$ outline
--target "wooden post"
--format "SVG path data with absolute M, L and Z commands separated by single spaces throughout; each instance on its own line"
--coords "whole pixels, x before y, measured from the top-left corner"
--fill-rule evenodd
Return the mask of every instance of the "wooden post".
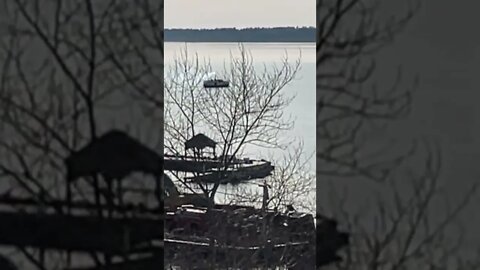
M 107 197 L 107 203 L 108 207 L 107 211 L 109 219 L 110 217 L 111 219 L 113 215 L 114 201 L 113 183 L 114 179 L 108 178 L 109 179 L 105 179 L 105 180 L 107 184 L 107 188 L 108 192 Z
M 123 206 L 123 191 L 122 182 L 121 180 L 117 180 L 117 188 L 118 198 L 118 202 L 119 206 Z
M 269 197 L 268 190 L 269 186 L 265 180 L 264 183 L 259 185 L 259 186 L 263 188 L 262 210 L 262 240 L 264 245 L 263 246 L 263 251 L 265 267 L 269 266 L 268 265 L 269 259 L 270 254 L 267 254 L 269 249 L 269 244 L 267 234 L 267 210 Z
M 101 207 L 101 202 L 99 182 L 98 177 L 97 175 L 93 175 L 94 183 L 95 197 L 95 201 L 97 209 L 97 211 L 99 218 L 101 218 L 103 217 L 103 213 Z

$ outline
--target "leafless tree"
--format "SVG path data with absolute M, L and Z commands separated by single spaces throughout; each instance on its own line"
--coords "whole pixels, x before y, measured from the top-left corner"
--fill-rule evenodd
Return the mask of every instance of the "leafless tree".
M 293 122 L 284 115 L 284 110 L 290 103 L 293 97 L 281 90 L 294 79 L 300 67 L 300 58 L 292 64 L 286 55 L 281 64 L 270 67 L 257 68 L 250 52 L 240 45 L 239 50 L 239 56 L 232 55 L 229 64 L 225 65 L 222 71 L 216 73 L 230 82 L 230 87 L 222 89 L 203 89 L 203 82 L 209 74 L 213 71 L 211 65 L 206 61 L 202 63 L 198 55 L 190 56 L 187 47 L 168 69 L 165 84 L 165 148 L 169 153 L 182 155 L 184 142 L 199 133 L 204 132 L 216 140 L 220 149 L 220 156 L 227 157 L 227 167 L 234 157 L 241 155 L 246 147 L 253 145 L 268 148 L 285 146 L 279 139 L 279 134 L 283 131 L 291 129 Z M 200 189 L 211 198 L 214 198 L 220 184 L 220 181 L 212 186 L 199 184 Z
M 400 88 L 401 69 L 391 86 L 379 86 L 373 83 L 371 79 L 376 69 L 375 54 L 390 43 L 404 28 L 415 13 L 418 5 L 410 5 L 413 1 L 407 1 L 408 9 L 405 13 L 394 12 L 398 17 L 387 18 L 387 10 L 381 1 L 345 0 L 318 0 L 317 5 L 317 73 L 317 171 L 320 176 L 361 176 L 380 181 L 388 177 L 391 169 L 403 161 L 412 151 L 408 151 L 401 155 L 393 157 L 387 155 L 373 160 L 364 156 L 372 153 L 364 153 L 369 145 L 368 137 L 373 126 L 403 117 L 409 112 L 413 90 L 408 87 L 404 89 Z
M 159 17 L 163 12 L 163 3 L 155 1 L 31 1 L 11 0 L 3 3 L 1 54 L 2 62 L 1 106 L 2 126 L 2 154 L 1 170 L 16 196 L 24 195 L 36 198 L 40 204 L 46 204 L 52 200 L 64 197 L 64 176 L 63 159 L 74 150 L 96 138 L 110 127 L 133 128 L 157 127 L 156 131 L 141 135 L 153 136 L 159 145 L 163 144 L 163 91 L 163 56 L 162 27 Z M 224 71 L 231 76 L 232 91 L 223 92 L 216 96 L 206 93 L 200 96 L 204 105 L 202 118 L 204 123 L 214 121 L 208 110 L 228 106 L 218 121 L 224 121 L 234 116 L 231 127 L 226 129 L 222 122 L 211 125 L 224 142 L 223 152 L 240 153 L 241 145 L 258 143 L 264 146 L 277 146 L 274 131 L 289 128 L 290 122 L 280 122 L 282 111 L 291 98 L 283 96 L 280 90 L 294 78 L 299 66 L 298 62 L 291 64 L 287 61 L 270 72 L 254 73 L 251 56 L 242 49 L 241 58 L 233 61 L 231 68 Z M 33 250 L 23 250 L 25 256 L 39 269 L 44 269 L 48 266 L 60 268 L 67 264 L 64 254 L 37 252 Z M 151 121 L 148 125 L 138 127 L 135 119 L 126 118 L 132 110 L 135 116 L 147 112 Z M 91 187 L 86 184 L 79 183 L 76 190 L 76 197 L 91 198 Z M 98 264 L 104 264 L 102 258 L 92 255 L 92 259 Z M 229 100 L 237 100 L 236 104 L 221 103 Z M 119 108 L 128 112 L 121 115 Z
M 411 142 L 402 142 L 403 152 L 396 154 L 395 147 L 389 144 L 379 151 L 369 152 L 373 147 L 369 137 L 377 131 L 376 127 L 391 123 L 409 114 L 417 78 L 411 87 L 402 83 L 402 69 L 398 70 L 397 76 L 392 81 L 392 86 L 379 85 L 373 81 L 378 67 L 375 60 L 376 54 L 392 43 L 413 18 L 422 1 L 408 1 L 400 3 L 385 1 L 343 0 L 317 0 L 317 189 L 317 212 L 333 216 L 352 234 L 352 241 L 344 253 L 344 261 L 330 268 L 338 269 L 473 269 L 475 261 L 466 262 L 459 252 L 464 244 L 459 225 L 459 214 L 469 203 L 476 190 L 476 186 L 469 188 L 462 200 L 451 204 L 441 187 L 440 174 L 441 157 L 438 145 L 432 146 L 430 142 L 424 144 L 427 150 L 424 156 L 418 143 L 411 143 L 412 147 L 404 147 Z M 344 193 L 341 186 L 361 186 L 363 194 Z M 354 180 L 347 183 L 340 182 L 343 178 Z M 407 8 L 405 12 L 398 12 L 405 4 Z M 419 170 L 418 165 L 425 163 L 424 168 Z M 326 197 L 330 198 L 329 203 L 325 204 Z M 444 208 L 434 206 L 444 204 Z M 363 180 L 373 180 L 358 183 Z
M 164 83 L 163 65 L 149 55 L 163 53 L 163 43 L 159 42 L 159 36 L 145 35 L 144 31 L 136 31 L 143 25 L 128 16 L 133 16 L 128 8 L 113 11 L 116 16 L 108 17 L 113 19 L 105 21 L 116 25 L 113 32 L 122 38 L 109 42 L 106 38 L 100 37 L 101 45 L 107 50 L 117 72 L 116 75 L 128 84 L 129 88 L 128 94 L 132 99 L 141 103 L 143 116 L 153 123 L 165 123 L 165 140 L 159 139 L 160 144 L 165 143 L 166 154 L 184 154 L 184 141 L 203 131 L 219 143 L 221 156 L 239 156 L 248 145 L 259 145 L 263 147 L 283 147 L 277 136 L 281 131 L 291 129 L 292 122 L 283 116 L 283 110 L 290 102 L 293 97 L 286 95 L 282 90 L 284 86 L 294 79 L 300 67 L 300 59 L 291 62 L 287 55 L 278 66 L 260 68 L 256 68 L 252 55 L 242 46 L 238 47 L 240 56 L 231 56 L 231 61 L 218 75 L 230 81 L 230 88 L 206 91 L 202 87 L 203 79 L 212 69 L 208 62 L 202 63 L 198 56 L 190 56 L 185 48 L 184 54 L 178 57 L 165 76 L 165 91 L 167 107 L 163 108 L 163 94 L 158 91 Z M 200 191 L 214 199 L 219 186 L 219 182 L 212 186 L 200 185 Z M 182 175 L 177 175 L 184 188 L 191 188 L 190 184 L 183 181 Z M 163 121 L 163 111 L 165 111 L 165 121 Z
M 282 158 L 271 158 L 275 165 L 275 169 L 271 175 L 265 179 L 270 186 L 269 191 L 268 207 L 283 212 L 289 204 L 293 206 L 299 211 L 315 214 L 315 193 L 316 189 L 315 184 L 316 177 L 312 170 L 310 163 L 314 153 L 308 155 L 305 151 L 303 142 L 300 141 L 296 146 L 286 151 Z M 239 185 L 232 187 L 230 191 L 227 190 L 225 198 L 227 203 L 234 204 L 261 205 L 262 193 L 260 189 Z
M 57 199 L 63 199 L 66 181 L 63 160 L 73 151 L 93 140 L 111 128 L 138 128 L 138 120 L 128 117 L 131 111 L 140 108 L 140 104 L 130 101 L 130 93 L 136 92 L 137 83 L 148 81 L 148 86 L 157 89 L 158 97 L 162 97 L 163 67 L 163 44 L 160 37 L 163 30 L 160 17 L 163 12 L 163 1 L 110 1 L 56 0 L 38 1 L 8 0 L 1 3 L 0 37 L 0 78 L 0 152 L 2 157 L 0 161 L 1 189 L 9 189 L 9 196 L 34 198 L 40 206 Z M 19 247 L 35 269 L 62 269 L 68 265 L 65 254 L 33 250 Z M 140 61 L 135 52 L 139 50 L 139 46 L 146 50 L 155 47 L 150 53 L 151 66 L 159 66 L 155 74 L 138 75 L 135 64 Z M 91 199 L 92 187 L 85 183 L 79 183 L 74 191 L 77 198 Z M 98 265 L 106 263 L 110 259 L 91 254 L 91 260 Z M 125 28 L 130 26 L 129 33 L 136 36 L 135 42 L 124 35 Z M 161 122 L 154 136 L 163 138 Z M 157 98 L 158 107 L 162 109 L 162 98 Z M 65 210 L 58 206 L 55 211 L 60 214 Z M 122 65 L 118 65 L 118 59 L 122 59 Z
M 287 55 L 279 65 L 258 68 L 260 63 L 255 63 L 252 54 L 240 44 L 238 54 L 233 53 L 221 71 L 215 70 L 207 59 L 203 61 L 196 53 L 192 55 L 186 46 L 168 69 L 165 78 L 165 149 L 169 154 L 184 155 L 184 142 L 196 134 L 203 133 L 217 141 L 221 157 L 230 156 L 226 161 L 226 168 L 234 157 L 241 156 L 244 150 L 251 146 L 266 148 L 286 149 L 286 143 L 279 140 L 281 133 L 293 128 L 293 122 L 284 114 L 284 110 L 294 98 L 283 91 L 285 86 L 295 78 L 300 67 L 300 58 L 291 63 Z M 309 196 L 314 188 L 312 175 L 308 175 L 308 158 L 304 159 L 303 147 L 301 145 L 285 156 L 282 164 L 274 164 L 278 167 L 268 181 L 273 187 L 270 205 L 284 206 L 285 202 L 300 201 L 293 199 L 294 195 Z M 192 183 L 184 181 L 185 174 L 172 172 L 185 189 L 195 192 L 200 192 L 212 198 L 218 197 L 219 182 L 212 185 Z M 237 217 L 226 218 L 216 218 L 218 224 L 211 224 L 214 229 L 214 238 L 221 243 L 231 241 L 232 233 L 225 223 L 234 224 Z M 202 84 L 213 70 L 217 76 L 230 82 L 229 87 L 220 89 L 205 89 Z M 227 254 L 229 267 L 236 265 L 247 268 L 254 268 L 254 257 L 245 257 L 231 252 Z M 256 192 L 251 193 L 250 185 L 244 191 L 234 190 L 229 203 L 240 202 L 249 205 L 258 205 L 252 201 L 245 201 L 246 197 L 253 198 L 257 196 Z M 261 245 L 256 234 L 243 231 L 244 238 L 250 241 L 250 245 Z M 194 257 L 186 254 L 185 262 Z M 244 219 L 239 224 L 249 224 Z M 210 268 L 215 267 L 208 260 Z M 210 253 L 215 254 L 213 248 Z M 262 198 L 261 194 L 257 199 Z
M 463 225 L 459 219 L 461 213 L 471 201 L 476 192 L 477 185 L 473 186 L 460 200 L 452 201 L 450 196 L 440 180 L 441 155 L 438 151 L 438 147 L 433 146 L 428 148 L 425 155 L 421 158 L 417 156 L 415 162 L 425 161 L 425 170 L 420 173 L 413 171 L 397 175 L 389 180 L 383 185 L 375 185 L 365 190 L 366 194 L 355 196 L 364 202 L 353 206 L 349 198 L 349 194 L 333 184 L 329 185 L 328 194 L 330 203 L 321 209 L 326 213 L 330 212 L 352 234 L 351 243 L 343 252 L 344 260 L 330 269 L 471 269 L 466 264 L 477 262 L 466 251 L 464 244 L 465 237 Z

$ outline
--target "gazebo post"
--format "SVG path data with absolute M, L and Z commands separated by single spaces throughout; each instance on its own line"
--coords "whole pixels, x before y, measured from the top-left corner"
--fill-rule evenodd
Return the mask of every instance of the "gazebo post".
M 113 183 L 114 179 L 112 178 L 105 178 L 105 180 L 107 184 L 107 188 L 108 192 L 107 197 L 108 211 L 108 217 L 110 218 L 113 216 L 114 200 Z
M 67 180 L 66 187 L 66 192 L 67 210 L 67 214 L 69 215 L 71 214 L 72 198 L 71 185 L 71 181 Z
M 98 177 L 97 175 L 93 175 L 94 185 L 95 198 L 95 202 L 97 207 L 99 217 L 102 218 L 103 216 L 102 210 L 101 207 L 101 203 L 100 190 Z
M 118 202 L 120 206 L 123 206 L 123 189 L 122 182 L 121 180 L 117 180 L 117 188 L 118 198 Z

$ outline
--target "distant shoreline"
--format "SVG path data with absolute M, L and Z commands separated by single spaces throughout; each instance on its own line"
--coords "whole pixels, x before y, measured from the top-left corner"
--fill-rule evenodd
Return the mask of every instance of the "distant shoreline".
M 163 42 L 168 43 L 315 43 L 315 41 L 178 41 L 166 40 Z
M 316 32 L 314 27 L 303 27 L 299 28 L 295 27 L 278 27 L 274 28 L 247 28 L 243 29 L 231 28 L 203 29 L 165 29 L 164 34 L 164 42 L 207 42 L 211 43 L 218 42 L 239 42 L 272 43 L 284 42 L 287 43 L 306 43 L 315 42 Z

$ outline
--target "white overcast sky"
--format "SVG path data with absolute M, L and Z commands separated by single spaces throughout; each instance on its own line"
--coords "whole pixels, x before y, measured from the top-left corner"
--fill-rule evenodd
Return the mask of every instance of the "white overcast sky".
M 315 0 L 165 0 L 165 15 L 164 20 L 165 28 L 209 28 L 232 27 L 242 28 L 247 27 L 264 27 L 287 26 L 315 26 Z

